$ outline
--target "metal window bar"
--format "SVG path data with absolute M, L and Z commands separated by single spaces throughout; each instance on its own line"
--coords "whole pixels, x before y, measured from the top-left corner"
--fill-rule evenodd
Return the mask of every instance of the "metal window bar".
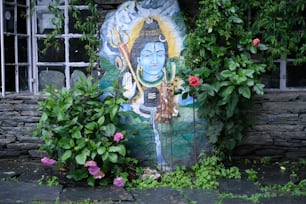
M 32 94 L 33 92 L 33 75 L 32 77 L 33 69 L 32 52 L 32 37 L 31 33 L 32 29 L 31 30 L 32 26 L 30 15 L 31 17 L 31 7 L 30 9 L 31 0 L 26 0 L 27 10 L 26 8 L 27 21 L 26 19 L 27 27 L 27 35 L 28 33 L 27 41 L 28 53 L 27 57 L 28 63 L 28 82 L 29 90 Z
M 3 14 L 3 4 L 1 1 L 0 6 L 0 47 L 1 45 L 0 49 L 1 61 L 0 60 L 1 68 L 1 94 L 3 98 L 5 95 L 5 69 L 4 48 L 4 30 L 3 21 L 4 23 Z

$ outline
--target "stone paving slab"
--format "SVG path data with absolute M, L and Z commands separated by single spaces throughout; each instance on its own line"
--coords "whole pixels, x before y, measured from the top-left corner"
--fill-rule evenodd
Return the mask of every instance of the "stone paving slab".
M 197 189 L 185 189 L 182 191 L 185 198 L 187 200 L 190 202 L 195 202 L 198 204 L 204 203 L 207 204 L 213 204 L 217 203 L 218 199 L 219 199 L 219 195 L 218 191 L 209 190 Z
M 125 201 L 134 201 L 134 199 L 131 194 L 127 192 L 124 188 L 120 188 L 113 186 L 107 186 L 105 187 L 95 187 L 97 188 L 89 187 L 74 187 L 64 188 L 60 196 L 60 200 L 64 202 L 73 201 L 83 201 L 89 199 L 95 201 L 105 201 L 103 202 L 110 201 L 118 202 Z
M 260 189 L 254 183 L 247 180 L 233 179 L 220 179 L 219 182 L 219 191 L 223 193 L 231 193 L 237 195 L 245 195 L 249 196 L 253 194 L 260 193 L 261 193 Z
M 283 196 L 285 197 L 281 197 L 269 198 L 261 199 L 260 202 L 262 204 L 306 204 L 306 197 L 300 196 Z
M 50 187 L 45 185 L 40 185 L 32 183 L 20 182 L 0 182 L 0 203 L 2 204 L 17 203 L 27 203 L 25 204 L 31 203 L 34 201 L 55 202 L 58 198 L 59 200 L 61 189 L 62 191 L 62 186 L 54 186 Z
M 155 189 L 135 190 L 130 190 L 133 195 L 136 201 L 135 203 L 140 204 L 188 204 L 188 202 L 178 190 L 167 188 L 153 188 Z

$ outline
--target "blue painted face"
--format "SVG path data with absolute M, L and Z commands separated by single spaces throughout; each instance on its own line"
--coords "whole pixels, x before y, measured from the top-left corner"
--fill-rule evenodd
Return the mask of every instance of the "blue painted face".
M 158 79 L 163 76 L 163 74 L 162 69 L 165 63 L 166 57 L 166 53 L 164 44 L 161 42 L 148 42 L 144 47 L 140 53 L 140 57 L 137 60 L 138 64 L 143 68 L 143 79 L 147 81 L 154 81 Z

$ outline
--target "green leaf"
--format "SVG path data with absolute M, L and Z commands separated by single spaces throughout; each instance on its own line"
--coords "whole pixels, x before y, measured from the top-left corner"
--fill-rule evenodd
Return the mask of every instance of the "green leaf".
M 61 157 L 61 161 L 64 162 L 71 157 L 72 153 L 72 151 L 70 150 L 66 150 L 62 156 Z
M 105 128 L 105 132 L 104 133 L 106 137 L 110 137 L 114 135 L 116 130 L 116 126 L 114 124 L 110 123 L 106 125 Z
M 250 52 L 253 54 L 256 54 L 257 52 L 257 50 L 255 46 L 251 46 L 250 48 Z
M 81 138 L 82 134 L 81 136 L 81 131 L 79 129 L 75 128 L 72 130 L 72 136 L 71 134 L 72 138 L 78 139 Z
M 102 155 L 102 159 L 103 161 L 107 161 L 109 156 L 109 153 L 107 151 L 103 154 Z
M 227 87 L 223 90 L 221 94 L 222 94 L 222 97 L 226 97 L 232 94 L 233 91 L 235 87 L 233 86 L 229 86 Z
M 86 123 L 85 128 L 89 130 L 93 130 L 97 128 L 97 123 L 95 122 L 91 122 L 87 124 Z
M 83 169 L 76 169 L 72 172 L 69 172 L 71 173 L 66 176 L 71 179 L 71 178 L 75 180 L 75 181 L 79 181 L 83 179 L 87 178 L 88 174 L 88 170 L 85 168 L 81 168 Z
M 266 45 L 261 43 L 258 45 L 258 49 L 263 50 L 267 50 L 268 49 Z
M 113 121 L 113 119 L 116 115 L 119 109 L 119 105 L 115 105 L 115 107 L 114 105 L 110 113 L 110 117 Z
M 241 86 L 240 88 L 239 86 L 238 92 L 239 94 L 248 99 L 250 99 L 251 95 L 251 92 L 249 87 L 247 86 Z
M 93 176 L 89 176 L 87 179 L 87 183 L 88 185 L 93 187 L 95 184 L 95 178 Z
M 115 146 L 111 146 L 109 149 L 109 152 L 118 152 L 120 155 L 125 156 L 126 154 L 126 150 L 124 145 L 119 145 Z
M 64 149 L 71 149 L 74 145 L 74 141 L 72 139 L 66 138 L 61 138 L 58 142 L 58 146 Z
M 117 163 L 118 161 L 118 155 L 115 153 L 109 153 L 108 160 L 109 158 L 109 162 L 110 161 L 113 163 Z
M 230 78 L 234 76 L 232 75 L 234 75 L 232 71 L 229 70 L 225 70 L 221 72 L 220 75 L 225 78 Z
M 48 117 L 48 114 L 45 112 L 43 112 L 40 119 L 40 122 L 45 123 L 43 122 L 47 121 Z
M 86 139 L 84 138 L 79 138 L 76 143 L 77 143 L 77 147 L 80 149 L 84 148 L 86 144 Z
M 77 164 L 84 165 L 86 161 L 87 157 L 88 155 L 89 157 L 90 151 L 86 149 L 84 149 L 81 153 L 77 155 L 75 159 L 77 163 Z
M 264 93 L 263 88 L 264 90 L 264 85 L 262 84 L 256 84 L 253 88 L 253 89 L 255 92 L 255 93 L 259 95 L 263 95 Z
M 103 116 L 101 117 L 100 117 L 98 121 L 98 125 L 100 125 L 100 126 L 104 123 L 105 119 L 105 117 Z
M 244 72 L 244 74 L 250 78 L 253 78 L 253 75 L 255 71 L 251 69 L 245 69 Z
M 102 146 L 103 147 L 98 147 L 97 150 L 98 154 L 101 155 L 105 153 L 106 151 L 106 147 Z
M 231 21 L 235 23 L 242 23 L 243 22 L 242 19 L 238 18 L 240 17 L 234 16 L 232 16 L 228 19 Z

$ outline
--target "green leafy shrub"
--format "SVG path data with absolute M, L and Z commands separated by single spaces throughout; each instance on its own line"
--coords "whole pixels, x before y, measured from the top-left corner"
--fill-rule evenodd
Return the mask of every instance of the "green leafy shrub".
M 210 143 L 215 145 L 216 149 L 220 153 L 230 154 L 235 147 L 240 143 L 244 131 L 249 125 L 246 112 L 251 106 L 251 99 L 253 94 L 263 94 L 263 86 L 260 79 L 261 75 L 265 72 L 265 64 L 256 63 L 252 58 L 262 50 L 268 49 L 264 44 L 260 43 L 260 39 L 256 38 L 255 34 L 248 30 L 246 25 L 238 14 L 240 9 L 229 1 L 222 1 L 208 0 L 206 1 L 200 1 L 200 13 L 194 30 L 189 33 L 186 39 L 186 47 L 181 53 L 185 61 L 184 67 L 180 70 L 179 75 L 184 81 L 189 82 L 184 84 L 185 97 L 188 94 L 194 96 L 199 104 L 198 112 L 200 117 L 204 117 L 207 122 L 206 134 Z M 191 76 L 199 78 L 200 84 L 196 87 L 191 80 Z
M 47 151 L 49 156 L 57 160 L 57 166 L 67 169 L 68 172 L 67 177 L 79 181 L 87 178 L 88 185 L 104 184 L 108 180 L 103 178 L 114 178 L 120 175 L 123 171 L 127 171 L 129 166 L 134 164 L 136 161 L 126 156 L 124 132 L 119 129 L 120 125 L 120 120 L 123 115 L 120 111 L 120 105 L 125 102 L 124 98 L 119 97 L 120 91 L 116 89 L 116 84 L 108 90 L 100 90 L 98 83 L 94 83 L 92 77 L 86 79 L 82 79 L 76 84 L 75 88 L 69 90 L 65 88 L 59 90 L 53 89 L 50 85 L 45 91 L 47 97 L 43 100 L 39 102 L 42 114 L 34 135 L 42 137 L 44 143 L 40 148 Z M 102 102 L 99 97 L 106 93 L 111 93 Z

